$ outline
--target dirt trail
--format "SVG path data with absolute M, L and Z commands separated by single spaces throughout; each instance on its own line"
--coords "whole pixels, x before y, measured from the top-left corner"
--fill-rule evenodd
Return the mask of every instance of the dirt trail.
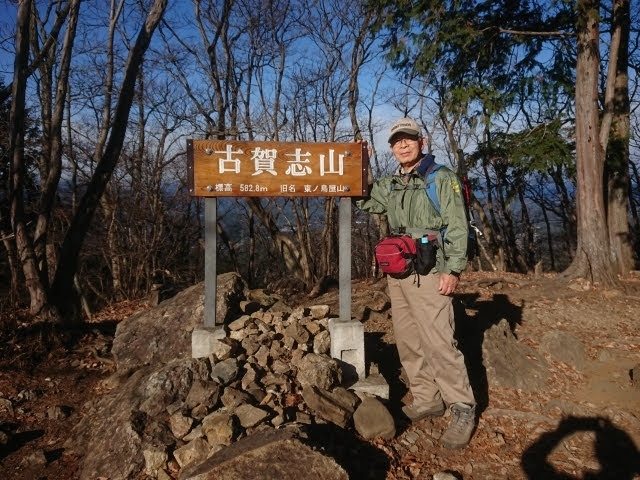
M 521 342 L 537 349 L 544 333 L 554 329 L 570 332 L 579 338 L 586 348 L 587 362 L 584 372 L 548 358 L 550 375 L 545 391 L 529 392 L 486 385 L 486 399 L 477 430 L 467 450 L 447 451 L 437 442 L 449 419 L 425 420 L 413 425 L 398 424 L 398 436 L 390 442 L 371 441 L 379 456 L 385 456 L 385 471 L 372 474 L 374 479 L 431 479 L 435 472 L 450 471 L 464 480 L 511 479 L 640 479 L 640 389 L 633 386 L 629 372 L 640 364 L 640 274 L 624 280 L 622 291 L 609 291 L 591 287 L 585 281 L 565 285 L 556 282 L 553 276 L 537 277 L 465 273 L 458 296 L 458 324 L 475 327 L 505 317 Z M 101 394 L 98 383 L 113 372 L 113 364 L 106 360 L 117 322 L 145 305 L 126 303 L 101 312 L 72 342 L 52 348 L 44 332 L 24 327 L 26 319 L 16 314 L 3 314 L 0 333 L 0 399 L 12 399 L 13 415 L 10 421 L 2 411 L 0 434 L 7 433 L 8 443 L 0 448 L 0 478 L 63 480 L 73 479 L 78 469 L 77 459 L 66 455 L 62 446 L 72 426 L 85 414 L 84 403 Z M 392 387 L 391 411 L 410 395 L 401 380 L 390 322 L 383 314 L 365 320 L 365 334 L 376 341 L 375 351 L 367 351 L 368 360 L 377 363 Z M 330 303 L 337 309 L 338 292 L 334 291 L 306 303 Z M 354 283 L 354 291 L 380 290 L 381 284 Z

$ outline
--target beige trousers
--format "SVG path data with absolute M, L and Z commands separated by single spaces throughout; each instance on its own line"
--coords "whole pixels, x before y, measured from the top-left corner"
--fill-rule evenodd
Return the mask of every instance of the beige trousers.
M 392 318 L 395 338 L 400 360 L 408 377 L 415 406 L 430 406 L 442 400 L 448 405 L 459 402 L 474 405 L 475 401 L 462 353 L 458 350 L 454 335 L 454 314 L 452 298 L 438 294 L 439 273 L 419 277 L 419 286 L 415 274 L 403 279 L 388 278 L 389 293 L 392 307 Z

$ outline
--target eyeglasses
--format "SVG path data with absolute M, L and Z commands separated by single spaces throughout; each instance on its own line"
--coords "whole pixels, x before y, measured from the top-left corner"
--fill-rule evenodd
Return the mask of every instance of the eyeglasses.
M 419 142 L 419 138 L 415 137 L 402 137 L 397 139 L 396 139 L 391 142 L 391 147 L 393 148 L 399 146 L 411 145 L 415 142 Z

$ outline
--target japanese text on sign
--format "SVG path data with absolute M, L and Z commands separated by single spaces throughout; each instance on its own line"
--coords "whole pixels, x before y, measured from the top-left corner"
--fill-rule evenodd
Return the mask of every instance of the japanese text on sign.
M 246 196 L 360 196 L 364 194 L 368 158 L 362 145 L 354 143 L 296 143 L 274 142 L 240 142 L 224 141 L 188 141 L 188 150 L 191 194 L 202 196 Z

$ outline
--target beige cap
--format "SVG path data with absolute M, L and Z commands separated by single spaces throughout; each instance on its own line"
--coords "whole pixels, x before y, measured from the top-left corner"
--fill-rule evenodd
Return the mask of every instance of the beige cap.
M 406 133 L 412 135 L 421 136 L 421 128 L 414 119 L 408 118 L 405 118 L 398 120 L 391 126 L 389 134 L 389 141 L 390 143 L 393 136 L 398 133 Z

